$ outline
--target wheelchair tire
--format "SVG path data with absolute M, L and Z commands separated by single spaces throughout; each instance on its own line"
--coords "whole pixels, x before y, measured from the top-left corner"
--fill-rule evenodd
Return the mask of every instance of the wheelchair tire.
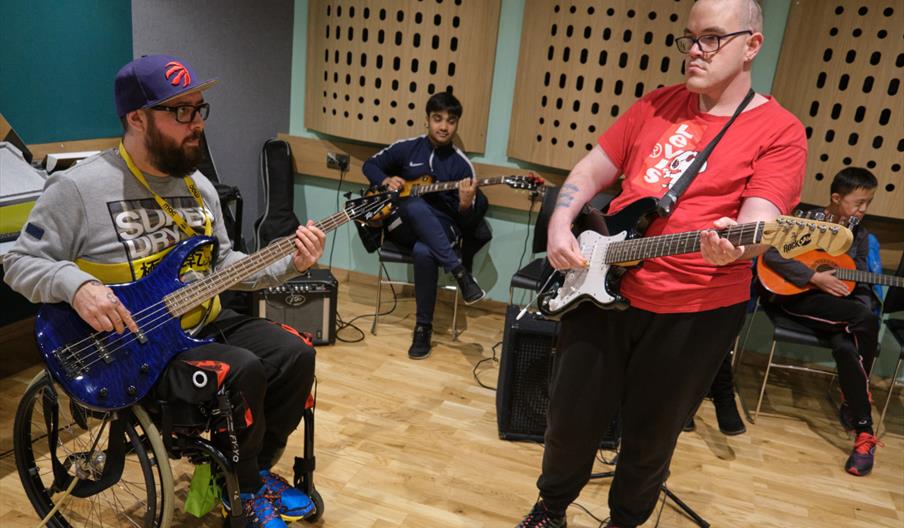
M 57 388 L 46 371 L 41 371 L 30 383 L 19 403 L 14 421 L 13 438 L 16 465 L 25 493 L 41 519 L 57 508 L 47 525 L 55 528 L 124 525 L 167 528 L 172 520 L 174 500 L 172 475 L 168 457 L 157 429 L 140 406 L 113 412 L 101 412 L 88 410 L 71 401 L 65 393 Z M 103 482 L 110 442 L 110 423 L 117 418 L 122 421 L 125 454 L 121 473 L 115 481 Z M 70 495 L 65 495 L 67 485 L 76 473 L 80 479 Z M 55 482 L 54 465 L 65 484 Z M 55 446 L 49 445 L 55 437 Z
M 319 492 L 315 489 L 311 492 L 310 498 L 315 506 L 314 513 L 305 518 L 305 522 L 312 523 L 312 524 L 318 522 L 321 518 L 324 512 L 324 502 Z

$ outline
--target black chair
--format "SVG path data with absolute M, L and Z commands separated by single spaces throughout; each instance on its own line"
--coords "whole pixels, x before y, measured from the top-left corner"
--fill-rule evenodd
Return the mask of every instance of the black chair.
M 877 428 L 877 434 L 884 425 L 884 421 L 894 390 L 895 386 L 901 384 L 898 379 L 904 360 L 904 320 L 885 318 L 884 324 L 899 346 L 899 356 L 888 388 L 888 392 L 882 409 Z M 883 303 L 883 316 L 897 312 L 904 311 L 904 288 L 895 288 L 893 287 L 888 290 Z M 902 258 L 895 273 L 898 276 L 904 276 L 904 255 Z
M 767 382 L 772 368 L 814 373 L 831 376 L 833 380 L 836 374 L 834 368 L 820 368 L 797 364 L 780 362 L 775 360 L 775 351 L 778 343 L 782 342 L 808 346 L 832 349 L 832 344 L 826 337 L 797 322 L 783 312 L 776 304 L 768 302 L 761 297 L 760 304 L 773 326 L 773 337 L 765 372 L 761 386 L 754 416 L 752 421 L 755 422 L 758 418 Z
M 509 304 L 513 303 L 514 292 L 516 288 L 537 292 L 541 289 L 552 270 L 547 264 L 545 257 L 540 257 L 533 260 L 513 274 L 510 284 L 509 293 Z M 547 231 L 549 220 L 553 212 L 560 187 L 546 187 L 540 209 L 535 224 L 532 245 L 532 254 L 545 253 L 547 244 Z M 608 193 L 599 193 L 589 202 L 592 206 L 600 210 L 604 210 L 615 196 Z
M 387 237 L 383 236 L 377 252 L 378 256 L 378 293 L 371 331 L 372 335 L 375 335 L 381 308 L 383 285 L 404 285 L 413 286 L 413 282 L 391 280 L 388 273 L 384 274 L 386 263 L 414 264 L 414 258 L 409 250 L 397 244 Z M 457 285 L 444 285 L 439 288 L 454 291 L 453 314 L 451 326 L 452 341 L 457 341 L 461 332 L 457 327 L 457 314 L 460 294 Z M 456 244 L 456 251 L 460 250 Z

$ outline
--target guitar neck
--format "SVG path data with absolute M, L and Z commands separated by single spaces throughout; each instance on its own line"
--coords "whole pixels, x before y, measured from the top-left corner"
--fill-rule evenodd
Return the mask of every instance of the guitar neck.
M 904 287 L 904 277 L 874 273 L 856 270 L 841 268 L 836 268 L 835 275 L 839 280 L 851 281 L 860 283 L 873 284 L 896 287 Z
M 605 260 L 609 264 L 632 262 L 652 258 L 697 252 L 700 250 L 700 236 L 703 231 L 693 231 L 680 233 L 639 238 L 615 242 L 609 244 Z M 732 242 L 735 246 L 760 243 L 766 222 L 755 222 L 731 226 L 725 229 L 715 231 L 719 236 Z
M 203 302 L 226 290 L 246 278 L 258 272 L 295 251 L 295 235 L 277 239 L 265 248 L 234 263 L 208 276 L 193 282 L 166 296 L 163 300 L 170 312 L 176 317 L 183 315 Z M 329 232 L 343 225 L 351 219 L 347 212 L 343 210 L 334 214 L 314 225 L 325 233 Z
M 416 185 L 412 187 L 410 194 L 414 196 L 430 193 L 453 190 L 458 189 L 459 181 L 449 181 L 447 182 L 440 182 L 429 184 Z M 476 186 L 495 185 L 500 184 L 505 182 L 505 177 L 495 177 L 491 178 L 475 179 Z

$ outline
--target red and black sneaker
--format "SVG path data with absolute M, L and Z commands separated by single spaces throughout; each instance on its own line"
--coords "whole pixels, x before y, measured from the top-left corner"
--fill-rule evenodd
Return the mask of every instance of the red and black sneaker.
M 877 446 L 884 447 L 884 444 L 874 435 L 867 432 L 862 432 L 857 435 L 852 452 L 845 465 L 845 470 L 849 473 L 856 476 L 865 476 L 869 474 L 873 468 L 875 451 Z
M 549 511 L 542 501 L 538 501 L 530 512 L 515 528 L 567 528 L 567 523 L 564 515 L 556 515 Z

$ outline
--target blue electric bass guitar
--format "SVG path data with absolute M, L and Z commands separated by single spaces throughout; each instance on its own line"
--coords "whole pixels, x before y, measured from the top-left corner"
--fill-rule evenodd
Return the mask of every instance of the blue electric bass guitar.
M 645 198 L 632 203 L 613 215 L 605 215 L 594 209 L 586 208 L 576 222 L 577 239 L 583 256 L 588 264 L 586 268 L 557 272 L 551 279 L 551 286 L 538 296 L 539 311 L 549 318 L 556 319 L 585 302 L 590 302 L 602 309 L 627 309 L 629 301 L 618 293 L 618 284 L 624 272 L 646 259 L 699 252 L 701 231 L 694 231 L 646 237 L 642 234 L 656 216 L 657 199 Z M 787 259 L 815 249 L 821 249 L 832 255 L 841 254 L 848 250 L 853 240 L 853 234 L 847 227 L 814 219 L 780 216 L 771 222 L 756 222 L 736 225 L 717 231 L 718 236 L 730 240 L 734 245 L 765 244 L 773 246 Z
M 71 397 L 87 407 L 97 410 L 111 410 L 130 406 L 148 394 L 171 359 L 181 352 L 212 341 L 190 337 L 181 328 L 180 317 L 216 295 L 273 263 L 295 252 L 294 235 L 275 240 L 265 248 L 203 278 L 189 283 L 179 280 L 180 269 L 190 254 L 202 246 L 217 243 L 213 237 L 194 237 L 177 244 L 152 272 L 138 281 L 129 284 L 109 286 L 129 312 L 140 330 L 135 334 L 127 329 L 121 334 L 110 332 L 95 332 L 67 303 L 46 304 L 41 307 L 36 318 L 36 334 L 38 346 L 50 373 Z M 392 193 L 384 193 L 347 201 L 344 209 L 315 224 L 326 233 L 352 220 L 364 222 L 389 205 L 395 197 Z

